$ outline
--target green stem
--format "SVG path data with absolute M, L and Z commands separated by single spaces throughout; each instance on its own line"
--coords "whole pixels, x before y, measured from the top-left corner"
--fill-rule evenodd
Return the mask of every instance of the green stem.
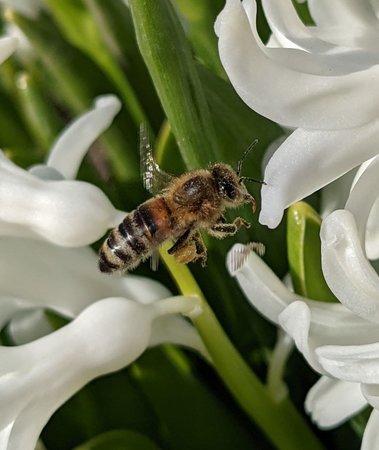
M 188 169 L 192 169 L 206 166 L 210 160 L 216 160 L 218 140 L 209 108 L 191 51 L 181 24 L 170 0 L 129 0 L 129 5 L 132 16 L 139 48 L 154 84 L 162 105 L 178 144 L 183 159 Z
M 167 252 L 169 244 L 162 246 L 160 254 L 177 285 L 182 295 L 197 295 L 201 302 L 202 314 L 192 319 L 194 324 L 202 338 L 213 361 L 215 369 L 241 407 L 248 415 L 262 430 L 277 449 L 284 450 L 322 450 L 322 446 L 305 421 L 288 398 L 278 403 L 271 397 L 267 389 L 244 361 L 223 330 L 187 266 L 177 264 Z

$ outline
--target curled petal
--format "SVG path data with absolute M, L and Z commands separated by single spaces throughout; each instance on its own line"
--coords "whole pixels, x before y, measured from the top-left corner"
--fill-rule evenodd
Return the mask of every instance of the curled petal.
M 325 73 L 321 75 L 306 73 L 307 65 L 301 71 L 297 70 L 299 54 L 295 51 L 292 58 L 288 50 L 283 49 L 288 63 L 284 66 L 282 57 L 279 62 L 272 51 L 279 53 L 280 49 L 266 49 L 259 39 L 255 26 L 256 6 L 254 0 L 245 0 L 244 7 L 239 0 L 228 0 L 216 23 L 216 31 L 219 36 L 219 54 L 225 69 L 235 89 L 248 106 L 270 119 L 289 127 L 301 127 L 310 129 L 321 128 L 328 130 L 360 126 L 376 118 L 377 114 L 375 98 L 379 96 L 379 90 L 367 89 L 366 85 L 373 85 L 373 81 L 379 77 L 379 67 L 375 65 L 359 72 L 348 73 L 343 76 L 327 76 L 327 66 L 323 69 Z M 311 64 L 313 60 L 306 55 L 300 55 Z M 253 14 L 249 21 L 245 9 L 248 5 L 249 14 Z M 288 67 L 294 58 L 295 71 Z M 315 69 L 310 66 L 310 72 Z
M 317 348 L 316 352 L 320 363 L 325 371 L 336 378 L 347 381 L 372 384 L 379 384 L 379 343 L 361 345 L 340 345 L 338 346 L 328 345 Z
M 327 283 L 331 290 L 342 303 L 354 313 L 368 321 L 379 323 L 379 278 L 375 271 L 364 256 L 359 240 L 353 215 L 348 210 L 338 210 L 329 215 L 322 223 L 321 230 L 322 269 Z
M 32 450 L 44 425 L 57 408 L 89 381 L 99 376 L 121 369 L 136 359 L 146 348 L 150 339 L 152 322 L 165 314 L 190 313 L 198 304 L 197 299 L 192 297 L 179 297 L 162 300 L 151 305 L 143 305 L 120 298 L 110 298 L 98 301 L 82 312 L 73 322 L 53 333 L 31 343 L 16 347 L 0 347 L 1 366 L 0 371 L 0 404 L 8 406 L 0 411 L 0 429 L 8 432 L 0 436 L 3 440 L 8 438 L 6 450 Z
M 325 186 L 321 191 L 321 216 L 324 217 L 328 216 L 329 214 L 338 209 L 343 209 L 349 196 L 352 184 L 357 172 L 357 169 L 352 169 L 344 175 L 340 177 L 333 182 Z
M 249 250 L 244 246 L 240 244 L 236 244 L 229 252 L 227 258 L 227 267 L 231 275 L 235 277 L 250 303 L 262 314 L 269 320 L 278 324 L 278 316 L 283 311 L 286 306 L 296 299 L 296 295 L 290 292 L 280 280 L 266 264 L 262 260 L 259 256 Z
M 329 304 L 308 300 L 307 302 L 301 301 L 292 302 L 279 316 L 279 322 L 282 327 L 294 340 L 297 347 L 314 369 L 322 374 L 330 374 L 335 377 L 335 374 L 328 371 L 323 364 L 320 365 L 319 358 L 316 354 L 320 348 L 325 348 L 330 344 L 335 344 L 332 348 L 348 348 L 351 343 L 351 347 L 362 347 L 372 345 L 371 343 L 379 340 L 378 328 L 376 324 L 370 323 L 346 310 L 343 305 L 335 304 Z M 347 381 L 358 381 L 341 377 Z M 364 344 L 362 346 L 354 344 Z
M 47 240 L 56 244 L 64 246 L 81 246 L 89 244 L 101 238 L 107 229 L 117 224 L 120 220 L 120 212 L 116 210 L 102 191 L 95 186 L 85 182 L 67 180 L 57 181 L 44 181 L 21 169 L 8 160 L 1 153 L 0 158 L 0 177 L 2 182 L 0 186 L 0 235 L 31 237 Z
M 18 42 L 16 38 L 12 37 L 4 37 L 0 39 L 0 64 L 3 62 L 16 50 Z
M 378 206 L 374 207 L 378 199 L 379 193 L 379 157 L 376 155 L 364 169 L 355 183 L 347 200 L 345 208 L 353 214 L 355 219 L 362 247 L 366 245 L 367 256 L 372 259 L 379 257 L 378 246 L 374 244 L 378 239 L 377 223 Z M 371 217 L 369 231 L 368 228 L 369 216 L 371 212 L 375 212 L 372 219 Z M 366 243 L 366 230 L 367 232 L 367 237 L 371 238 Z
M 307 305 L 311 312 L 311 334 L 318 346 L 329 343 L 338 344 L 364 344 L 379 340 L 379 328 L 375 323 L 369 322 L 353 313 L 343 305 L 310 300 L 295 294 L 289 290 L 264 262 L 261 258 L 249 250 L 249 247 L 237 243 L 229 253 L 227 259 L 227 266 L 229 271 L 237 280 L 250 303 L 262 314 L 274 323 L 279 323 L 279 316 L 291 302 L 301 302 Z M 296 314 L 299 310 L 295 309 L 293 310 Z M 366 333 L 360 333 L 363 328 Z M 287 310 L 288 315 L 291 310 Z
M 289 334 L 295 342 L 297 348 L 303 355 L 311 367 L 320 373 L 325 373 L 318 362 L 314 352 L 317 345 L 310 335 L 311 319 L 311 312 L 308 306 L 304 302 L 296 301 L 287 307 L 279 316 L 279 322 L 285 332 Z
M 378 431 L 379 425 L 379 410 L 374 409 L 371 414 L 366 426 L 363 437 L 362 441 L 361 450 L 374 450 L 379 448 L 379 435 Z
M 291 1 L 287 0 L 283 0 L 280 2 L 276 2 L 273 0 L 263 0 L 262 3 L 267 20 L 272 31 L 279 42 L 281 42 L 283 47 L 290 48 L 300 48 L 307 51 L 319 53 L 332 50 L 335 46 L 331 44 L 316 38 L 313 36 L 310 28 L 305 26 L 298 16 Z
M 98 137 L 103 132 L 110 126 L 115 116 L 121 108 L 121 104 L 117 97 L 113 95 L 105 95 L 97 98 L 93 109 L 86 112 L 69 125 L 59 137 L 53 146 L 48 157 L 46 164 L 59 172 L 67 179 L 75 179 L 83 158 L 87 152 L 90 146 Z
M 376 17 L 370 2 L 365 0 L 358 2 L 354 0 L 334 0 L 332 3 L 327 0 L 308 0 L 308 4 L 312 17 L 318 25 L 323 28 L 332 27 L 340 25 L 349 30 L 352 25 L 361 26 L 365 28 L 374 27 L 376 26 Z M 347 30 L 345 34 L 349 34 Z
M 264 179 L 267 184 L 262 186 L 261 194 L 262 198 L 262 207 L 259 219 L 260 223 L 273 228 L 279 224 L 282 218 L 284 209 L 295 202 L 309 195 L 347 172 L 378 153 L 377 142 L 379 138 L 379 119 L 357 129 L 325 131 L 298 129 L 291 134 L 278 149 L 268 163 L 265 172 Z M 314 170 L 316 166 L 320 170 Z
M 367 401 L 363 395 L 361 389 L 360 384 L 342 381 L 323 376 L 319 380 L 310 390 L 307 395 L 305 403 L 305 408 L 319 428 L 326 429 L 337 427 L 356 414 L 367 405 Z

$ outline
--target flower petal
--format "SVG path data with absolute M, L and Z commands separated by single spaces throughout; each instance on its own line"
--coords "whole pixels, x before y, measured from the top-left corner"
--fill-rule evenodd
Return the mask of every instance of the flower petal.
M 328 216 L 329 214 L 338 209 L 343 209 L 349 196 L 352 184 L 357 172 L 357 168 L 351 170 L 331 183 L 327 184 L 321 191 L 321 216 L 324 217 Z
M 262 314 L 274 323 L 279 323 L 279 316 L 287 306 L 296 301 L 305 303 L 311 311 L 311 336 L 318 346 L 329 343 L 338 344 L 364 344 L 379 340 L 379 328 L 374 322 L 369 322 L 353 313 L 343 305 L 334 302 L 334 304 L 310 300 L 295 294 L 288 289 L 263 261 L 247 247 L 237 243 L 228 254 L 227 265 L 229 271 L 237 280 L 250 303 Z M 363 328 L 366 333 L 360 333 Z
M 48 307 L 68 317 L 74 317 L 91 303 L 109 296 L 123 297 L 142 303 L 149 303 L 169 296 L 170 292 L 162 285 L 156 281 L 136 275 L 116 276 L 111 277 L 100 273 L 97 266 L 97 255 L 90 247 L 82 247 L 69 249 L 53 245 L 47 242 L 15 238 L 1 238 L 0 243 L 1 248 L 0 257 L 0 294 L 15 297 L 0 300 L 0 317 L 9 319 L 13 313 L 21 308 L 30 307 Z
M 363 395 L 361 389 L 360 384 L 347 382 L 333 379 L 326 376 L 322 376 L 315 385 L 311 388 L 306 397 L 305 406 L 306 411 L 311 415 L 312 421 L 316 423 L 319 428 L 326 429 L 337 427 L 356 414 L 367 405 L 367 401 Z
M 315 353 L 316 344 L 310 335 L 311 319 L 311 312 L 308 306 L 303 301 L 296 301 L 287 307 L 279 316 L 279 322 L 281 326 L 294 340 L 297 348 L 303 355 L 311 367 L 320 373 L 325 373 L 317 360 Z
M 39 12 L 42 7 L 42 3 L 41 0 L 1 0 L 0 3 L 11 8 L 13 10 L 31 19 L 37 19 Z
M 61 134 L 53 146 L 48 157 L 46 164 L 56 169 L 67 179 L 75 179 L 83 158 L 87 152 L 91 144 L 97 139 L 99 135 L 109 127 L 115 116 L 121 108 L 121 104 L 117 97 L 113 95 L 105 95 L 96 98 L 94 108 L 88 111 L 83 114 L 67 127 L 65 131 Z
M 7 159 L 0 152 L 0 175 L 2 182 L 0 186 L 0 235 L 41 238 L 63 246 L 82 246 L 92 243 L 102 237 L 107 229 L 119 223 L 121 213 L 115 209 L 103 192 L 94 185 L 84 182 L 67 180 L 57 181 L 44 181 L 21 169 Z
M 342 380 L 362 383 L 375 384 L 379 384 L 379 342 L 363 345 L 340 345 L 338 346 L 328 345 L 317 348 L 316 353 L 322 366 L 330 375 Z
M 188 322 L 184 318 L 176 316 L 163 316 L 156 319 L 153 323 L 151 336 L 149 346 L 155 346 L 164 343 L 170 343 L 188 348 L 198 352 L 208 360 L 211 360 L 207 350 L 196 329 Z
M 358 233 L 362 247 L 366 245 L 367 256 L 371 259 L 376 259 L 379 255 L 378 237 L 377 224 L 378 206 L 374 207 L 379 197 L 379 157 L 376 155 L 364 169 L 355 183 L 347 200 L 345 208 L 353 214 L 356 222 Z M 372 211 L 374 213 L 369 222 L 369 219 Z M 370 229 L 367 228 L 370 221 Z M 367 241 L 368 236 L 370 238 L 368 243 Z
M 309 195 L 347 172 L 378 153 L 377 142 L 379 138 L 379 119 L 359 128 L 335 131 L 322 131 L 298 129 L 291 134 L 278 149 L 268 163 L 265 172 L 264 179 L 267 184 L 262 186 L 261 194 L 262 198 L 262 208 L 259 218 L 259 222 L 272 228 L 279 224 L 282 218 L 284 209 L 295 202 Z
M 379 385 L 377 384 L 363 384 L 361 385 L 362 393 L 370 405 L 374 407 L 374 408 L 378 410 L 379 408 Z
M 152 321 L 165 314 L 188 313 L 197 308 L 198 301 L 195 297 L 181 297 L 164 299 L 151 305 L 143 305 L 121 298 L 109 298 L 98 301 L 82 312 L 73 322 L 53 333 L 28 344 L 17 347 L 0 347 L 1 366 L 0 371 L 0 403 L 8 406 L 0 411 L 0 427 L 2 431 L 12 423 L 8 447 L 12 450 L 33 450 L 43 426 L 56 409 L 89 381 L 99 376 L 121 369 L 135 360 L 147 347 L 150 338 Z
M 295 300 L 297 296 L 289 291 L 285 286 L 267 265 L 262 260 L 259 256 L 249 250 L 241 244 L 235 244 L 229 252 L 227 258 L 227 267 L 231 275 L 235 277 L 244 293 L 251 304 L 262 314 L 269 320 L 278 324 L 278 316 L 288 304 Z
M 320 232 L 322 248 L 322 268 L 328 286 L 340 301 L 355 314 L 371 322 L 379 323 L 379 278 L 375 271 L 364 256 L 359 240 L 353 215 L 348 210 L 338 210 L 329 215 L 322 223 Z
M 362 441 L 361 450 L 375 450 L 379 448 L 379 435 L 378 431 L 379 427 L 379 410 L 374 409 L 371 414 L 366 426 L 363 437 Z
M 338 25 L 346 27 L 346 33 L 347 35 L 352 25 L 359 25 L 366 28 L 371 26 L 376 27 L 377 24 L 375 14 L 369 1 L 365 0 L 362 0 L 358 2 L 354 0 L 333 0 L 333 2 L 326 0 L 308 0 L 308 4 L 312 17 L 318 25 L 324 28 L 337 26 Z
M 18 43 L 17 39 L 13 37 L 2 37 L 0 40 L 0 64 L 3 62 L 16 50 Z
M 298 16 L 292 2 L 289 0 L 283 0 L 279 2 L 272 0 L 262 0 L 262 4 L 265 14 L 267 20 L 271 30 L 274 34 L 278 41 L 283 43 L 283 47 L 301 48 L 310 52 L 316 52 L 318 53 L 332 50 L 336 46 L 318 39 L 313 36 L 310 28 L 305 26 Z
M 235 89 L 248 106 L 272 120 L 289 127 L 301 127 L 310 129 L 321 128 L 328 130 L 360 126 L 376 118 L 377 114 L 376 107 L 379 90 L 367 89 L 367 85 L 373 86 L 379 75 L 379 66 L 375 65 L 365 70 L 340 76 L 305 74 L 306 66 L 301 72 L 290 69 L 267 55 L 267 51 L 279 52 L 279 49 L 266 49 L 259 39 L 255 26 L 251 28 L 244 8 L 239 0 L 227 0 L 226 5 L 217 20 L 216 31 L 219 36 L 219 54 L 225 69 Z M 249 0 L 249 10 L 255 13 L 250 23 L 255 22 L 256 4 Z M 291 55 L 285 50 L 286 59 L 291 62 Z

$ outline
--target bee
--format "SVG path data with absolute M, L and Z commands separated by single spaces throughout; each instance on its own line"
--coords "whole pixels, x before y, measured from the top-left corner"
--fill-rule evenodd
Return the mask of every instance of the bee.
M 264 182 L 248 177 L 241 176 L 242 163 L 258 141 L 256 140 L 247 148 L 237 165 L 237 170 L 222 162 L 211 165 L 206 169 L 193 170 L 176 177 L 164 172 L 154 160 L 146 128 L 142 125 L 140 139 L 141 171 L 145 188 L 155 196 L 144 202 L 126 216 L 119 226 L 112 230 L 100 249 L 98 265 L 101 272 L 109 273 L 134 269 L 148 257 L 152 257 L 152 268 L 157 269 L 157 249 L 165 240 L 173 239 L 174 243 L 168 251 L 178 263 L 186 263 L 200 261 L 204 268 L 207 261 L 207 251 L 200 233 L 201 228 L 210 235 L 220 239 L 236 234 L 240 227 L 250 228 L 250 223 L 240 216 L 231 223 L 227 223 L 223 213 L 228 208 L 235 208 L 245 204 L 250 204 L 254 213 L 256 208 L 255 198 L 247 191 L 244 181 Z

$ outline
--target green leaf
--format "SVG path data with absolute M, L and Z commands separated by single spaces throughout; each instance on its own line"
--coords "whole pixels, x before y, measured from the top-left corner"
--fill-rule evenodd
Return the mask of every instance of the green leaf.
M 94 20 L 109 50 L 122 68 L 133 89 L 138 95 L 139 100 L 154 130 L 158 130 L 164 118 L 163 111 L 148 71 L 141 56 L 137 43 L 132 19 L 130 10 L 123 1 L 117 0 L 85 0 L 91 11 Z
M 291 276 L 295 292 L 305 297 L 317 300 L 332 302 L 338 301 L 328 287 L 323 276 L 321 265 L 321 243 L 319 234 L 320 230 L 321 220 L 316 211 L 304 202 L 297 202 L 288 209 L 287 218 L 287 234 L 288 256 Z
M 133 430 L 144 435 L 157 442 L 160 440 L 159 429 L 159 424 L 155 415 L 142 393 L 131 381 L 126 369 L 113 374 L 104 376 L 94 380 L 77 393 L 56 411 L 43 431 L 42 438 L 47 447 L 56 450 L 63 450 L 70 449 L 106 431 L 120 429 Z
M 245 174 L 254 177 L 261 177 L 260 165 L 263 153 L 267 146 L 275 139 L 283 134 L 281 128 L 275 123 L 261 116 L 246 105 L 237 94 L 230 83 L 217 76 L 204 67 L 198 64 L 197 67 L 198 72 L 214 123 L 219 143 L 216 152 L 216 162 L 221 160 L 230 164 L 235 167 L 244 150 L 256 139 L 258 139 L 258 145 L 244 163 L 243 170 Z
M 181 25 L 170 0 L 130 0 L 129 2 L 140 50 L 154 83 L 163 107 L 171 126 L 187 168 L 191 169 L 206 166 L 210 160 L 216 160 L 217 139 L 209 110 L 193 59 L 189 45 Z
M 215 73 L 226 79 L 226 75 L 221 63 L 218 52 L 217 38 L 214 29 L 214 23 L 218 14 L 222 9 L 225 2 L 222 0 L 216 0 L 200 2 L 197 0 L 174 0 L 180 13 L 186 22 L 186 27 L 187 35 L 194 49 L 196 55 L 205 66 L 209 68 Z
M 256 446 L 262 450 L 270 448 L 259 432 L 247 422 L 233 403 L 223 398 L 226 394 L 215 391 L 218 382 L 212 381 L 207 385 L 201 380 L 200 374 L 195 374 L 192 369 L 189 360 L 183 352 L 171 346 L 165 346 L 147 351 L 132 367 L 131 372 L 135 381 L 140 387 L 160 418 L 166 439 L 168 448 L 184 450 L 231 450 L 245 450 Z
M 113 91 L 110 84 L 95 64 L 87 57 L 68 45 L 59 33 L 49 17 L 41 14 L 38 21 L 33 21 L 14 13 L 11 17 L 13 22 L 25 33 L 33 46 L 37 60 L 31 59 L 26 63 L 28 72 L 37 77 L 42 73 L 45 78 L 41 78 L 46 84 L 46 88 L 50 88 L 51 97 L 56 100 L 73 115 L 80 113 L 92 106 L 93 99 L 98 95 Z M 106 148 L 106 154 L 110 161 L 115 177 L 120 181 L 139 179 L 136 136 L 138 132 L 136 128 L 125 115 L 122 120 L 122 130 L 114 125 L 102 135 L 101 140 Z M 116 118 L 120 120 L 122 113 Z
M 95 22 L 93 16 L 91 15 L 88 7 L 92 7 L 96 10 L 96 5 L 90 0 L 68 0 L 64 2 L 58 2 L 55 0 L 44 0 L 55 19 L 62 32 L 70 43 L 78 48 L 88 55 L 92 60 L 96 62 L 114 83 L 117 87 L 137 127 L 143 122 L 148 121 L 138 99 L 117 62 L 108 49 L 101 34 L 103 27 Z
M 32 145 L 32 141 L 24 122 L 17 109 L 17 103 L 4 91 L 0 90 L 0 115 L 1 119 L 0 136 L 1 148 L 6 148 L 15 151 L 19 149 L 26 153 L 28 153 L 24 151 Z M 26 154 L 24 159 L 30 160 L 33 157 Z
M 160 450 L 158 446 L 147 437 L 134 431 L 128 430 L 117 430 L 113 431 L 109 431 L 100 435 L 73 449 L 74 450 Z
M 23 72 L 18 75 L 17 84 L 16 83 L 19 105 L 29 129 L 40 149 L 46 153 L 56 138 L 60 129 L 63 127 L 63 121 L 58 117 L 57 113 L 52 104 L 46 97 L 46 93 L 42 88 L 40 84 L 33 75 Z

